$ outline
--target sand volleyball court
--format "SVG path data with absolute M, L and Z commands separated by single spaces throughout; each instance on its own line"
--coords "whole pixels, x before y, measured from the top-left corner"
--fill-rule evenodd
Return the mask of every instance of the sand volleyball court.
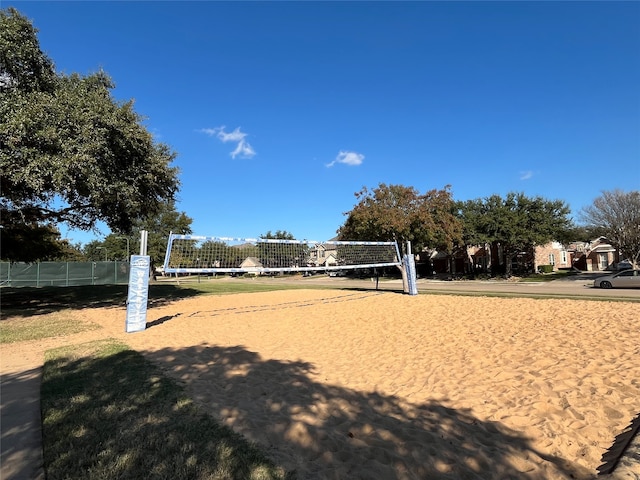
M 104 325 L 104 335 L 116 336 L 144 354 L 185 385 L 191 396 L 210 414 L 262 446 L 273 459 L 303 479 L 467 479 L 482 478 L 545 479 L 594 478 L 604 452 L 640 410 L 640 317 L 637 303 L 422 295 L 416 297 L 371 291 L 293 290 L 278 292 L 199 297 L 150 308 L 148 318 L 151 325 L 145 332 L 125 335 L 123 309 L 83 310 L 81 316 Z

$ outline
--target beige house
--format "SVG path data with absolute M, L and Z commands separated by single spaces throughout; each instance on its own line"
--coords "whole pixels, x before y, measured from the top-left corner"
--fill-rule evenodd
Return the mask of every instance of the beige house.
M 310 251 L 310 259 L 309 257 L 310 265 L 308 266 L 332 266 L 337 264 L 337 246 L 334 244 L 318 244 L 315 248 Z
M 256 275 L 260 272 L 258 271 L 264 267 L 258 258 L 250 256 L 244 259 L 239 268 L 246 269 L 247 273 Z

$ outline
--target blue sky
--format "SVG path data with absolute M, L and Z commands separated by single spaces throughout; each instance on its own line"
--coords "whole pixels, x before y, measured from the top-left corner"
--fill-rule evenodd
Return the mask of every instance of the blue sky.
M 35 23 L 42 48 L 61 72 L 88 74 L 103 68 L 116 82 L 115 97 L 120 100 L 135 99 L 135 111 L 147 117 L 146 128 L 177 152 L 182 184 L 177 208 L 192 218 L 194 234 L 216 236 L 255 237 L 268 231 L 287 230 L 300 239 L 326 240 L 333 236 L 357 201 L 353 193 L 382 183 L 412 186 L 421 192 L 450 185 L 455 199 L 466 200 L 514 191 L 566 201 L 575 214 L 606 189 L 640 190 L 640 2 L 145 2 L 26 2 L 2 0 L 2 7 L 14 6 Z M 83 243 L 101 235 L 76 233 L 61 227 L 62 234 Z

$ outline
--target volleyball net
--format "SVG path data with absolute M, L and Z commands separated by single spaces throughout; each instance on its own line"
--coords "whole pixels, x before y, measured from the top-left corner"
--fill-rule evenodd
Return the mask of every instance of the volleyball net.
M 232 273 L 242 273 L 265 274 L 280 272 L 301 272 L 343 270 L 397 266 L 402 267 L 402 259 L 397 242 L 336 241 L 327 241 L 321 242 L 302 240 L 286 240 L 282 239 L 213 237 L 177 234 L 171 233 L 169 238 L 163 267 L 165 274 Z
M 303 240 L 231 238 L 176 234 L 170 233 L 163 266 L 165 274 L 236 273 L 269 274 L 275 272 L 303 272 L 364 269 L 382 267 L 398 267 L 402 273 L 404 293 L 417 296 L 415 264 L 407 242 L 407 252 L 402 258 L 397 242 L 336 241 L 319 242 Z M 146 232 L 142 231 L 141 255 L 131 255 L 131 262 L 125 331 L 131 333 L 145 330 L 146 325 L 149 282 L 150 258 L 146 253 Z

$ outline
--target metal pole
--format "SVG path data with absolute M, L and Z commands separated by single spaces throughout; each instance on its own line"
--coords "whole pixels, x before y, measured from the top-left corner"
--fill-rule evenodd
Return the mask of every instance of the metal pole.
M 147 254 L 147 249 L 148 231 L 144 230 L 139 231 L 141 235 L 140 244 L 140 255 L 142 256 L 146 256 Z
M 126 249 L 127 253 L 126 256 L 126 260 L 128 263 L 130 256 L 130 244 L 129 239 L 128 237 L 120 236 L 119 235 L 118 239 L 125 239 L 126 241 Z

